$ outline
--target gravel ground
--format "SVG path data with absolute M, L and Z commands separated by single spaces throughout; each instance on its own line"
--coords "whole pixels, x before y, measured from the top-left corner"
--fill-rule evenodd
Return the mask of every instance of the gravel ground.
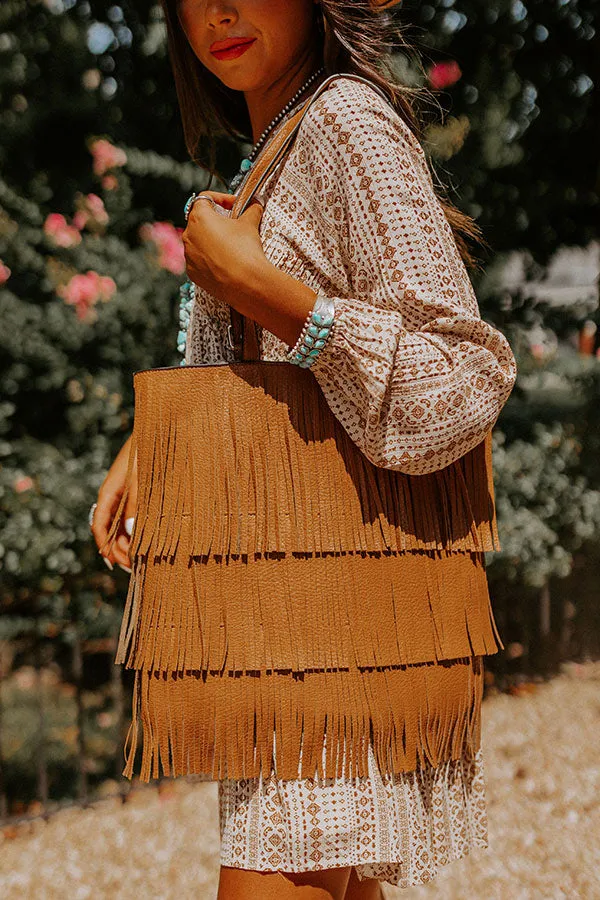
M 477 851 L 442 868 L 433 884 L 402 890 L 386 886 L 386 898 L 462 900 L 484 897 L 501 900 L 600 900 L 600 662 L 566 665 L 560 676 L 548 683 L 525 687 L 516 695 L 498 694 L 486 698 L 483 707 L 483 733 L 489 809 L 489 849 Z M 137 787 L 126 804 L 108 799 L 88 810 L 70 809 L 58 813 L 50 819 L 0 831 L 0 899 L 5 900 L 88 900 L 139 900 L 215 900 L 219 845 L 216 785 L 178 778 L 157 789 L 154 785 Z

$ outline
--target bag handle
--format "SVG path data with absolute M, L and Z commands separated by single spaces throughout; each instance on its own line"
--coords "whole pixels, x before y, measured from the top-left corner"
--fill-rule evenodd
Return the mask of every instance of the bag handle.
M 335 73 L 326 78 L 300 108 L 277 129 L 269 144 L 262 152 L 249 172 L 231 209 L 230 218 L 236 218 L 244 212 L 256 192 L 262 185 L 273 168 L 290 149 L 303 119 L 314 100 L 337 78 L 342 77 L 351 78 L 370 85 L 389 103 L 389 99 L 380 87 L 369 79 L 353 73 Z M 230 329 L 235 360 L 257 360 L 260 356 L 260 343 L 257 329 L 259 324 L 230 307 L 231 324 Z

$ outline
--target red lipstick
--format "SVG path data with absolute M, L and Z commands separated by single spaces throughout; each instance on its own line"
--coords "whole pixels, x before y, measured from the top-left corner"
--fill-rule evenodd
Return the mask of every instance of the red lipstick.
M 229 38 L 228 40 L 215 42 L 210 46 L 210 52 L 218 59 L 226 60 L 236 58 L 241 55 L 257 40 L 253 38 Z

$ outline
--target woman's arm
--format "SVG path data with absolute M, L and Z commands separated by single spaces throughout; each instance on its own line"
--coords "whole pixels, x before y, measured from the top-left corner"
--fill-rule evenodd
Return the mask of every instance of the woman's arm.
M 510 346 L 503 334 L 481 319 L 473 289 L 433 186 L 423 150 L 401 118 L 372 89 L 348 80 L 326 91 L 307 114 L 297 138 L 298 175 L 314 193 L 314 215 L 321 217 L 321 233 L 335 234 L 351 288 L 334 299 L 337 327 L 312 368 L 330 407 L 363 452 L 376 465 L 418 475 L 444 468 L 480 443 L 493 426 L 512 389 L 517 369 Z M 291 346 L 296 339 L 316 295 L 295 279 L 265 270 L 256 280 L 257 294 L 246 312 Z M 267 299 L 268 316 L 260 309 L 261 296 Z
M 271 263 L 266 259 L 255 259 L 251 264 L 241 268 L 231 289 L 229 297 L 232 306 L 244 315 L 250 317 L 291 347 L 299 337 L 307 317 L 314 305 L 317 293 L 302 282 Z

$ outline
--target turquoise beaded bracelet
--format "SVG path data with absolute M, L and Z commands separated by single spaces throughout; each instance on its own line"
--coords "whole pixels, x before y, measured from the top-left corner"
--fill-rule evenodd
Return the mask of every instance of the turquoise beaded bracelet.
M 308 316 L 298 339 L 296 343 L 286 355 L 288 361 L 303 368 L 309 368 L 314 363 L 332 334 L 335 327 L 335 308 L 333 299 L 318 295 L 313 307 Z

